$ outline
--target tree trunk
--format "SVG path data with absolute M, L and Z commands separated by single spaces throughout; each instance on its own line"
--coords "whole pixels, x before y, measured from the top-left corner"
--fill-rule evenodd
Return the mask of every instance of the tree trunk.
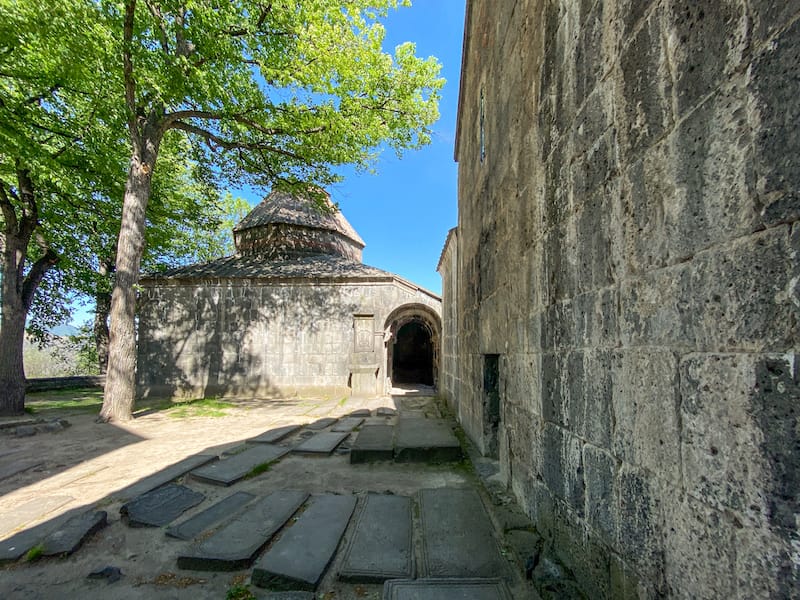
M 6 239 L 3 254 L 2 279 L 2 312 L 0 316 L 0 415 L 18 415 L 24 413 L 25 381 L 23 358 L 23 348 L 26 316 L 17 284 L 16 256 L 18 249 L 12 240 Z
M 151 189 L 151 182 L 160 140 L 157 129 L 148 123 L 142 136 L 135 144 L 124 195 L 121 225 L 117 246 L 115 283 L 113 289 L 110 313 L 110 336 L 107 375 L 102 408 L 99 417 L 102 422 L 131 420 L 135 393 L 136 342 L 135 323 L 136 286 L 139 280 L 139 272 L 144 245 L 146 211 Z
M 108 323 L 111 304 L 111 293 L 104 291 L 97 291 L 95 294 L 95 311 L 93 327 L 95 346 L 97 354 L 98 364 L 100 374 L 106 374 L 107 370 L 109 347 L 109 330 Z M 113 261 L 109 259 L 100 259 L 99 264 L 99 274 L 106 279 L 110 275 Z

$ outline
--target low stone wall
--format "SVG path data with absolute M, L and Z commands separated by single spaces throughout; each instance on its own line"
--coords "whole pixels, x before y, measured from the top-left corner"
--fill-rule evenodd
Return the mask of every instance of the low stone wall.
M 86 388 L 104 388 L 106 378 L 103 374 L 102 376 L 77 376 L 63 377 L 41 378 L 30 378 L 26 380 L 26 392 L 36 392 L 71 389 Z

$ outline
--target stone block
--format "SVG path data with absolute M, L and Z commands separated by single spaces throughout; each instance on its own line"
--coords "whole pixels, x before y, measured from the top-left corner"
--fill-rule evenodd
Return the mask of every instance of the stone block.
M 420 579 L 416 580 L 394 580 L 385 582 L 382 598 L 386 600 L 460 600 L 466 598 L 473 600 L 511 600 L 511 596 L 504 582 L 498 579 Z
M 623 464 L 618 473 L 616 501 L 619 507 L 616 515 L 618 536 L 615 546 L 622 557 L 650 582 L 655 584 L 662 581 L 664 565 L 664 547 L 663 532 L 665 527 L 663 501 L 664 497 L 675 492 L 671 485 L 660 484 L 651 474 L 646 471 Z
M 747 49 L 745 4 L 738 2 L 721 3 L 716 0 L 675 0 L 669 4 L 668 14 L 666 18 L 672 44 L 670 48 L 670 62 L 676 74 L 675 91 L 678 113 L 683 115 L 717 87 L 739 66 Z
M 787 227 L 776 227 L 761 233 L 755 234 L 743 240 L 697 256 L 692 264 L 690 291 L 692 322 L 699 351 L 732 351 L 781 352 L 796 346 L 796 340 L 800 338 L 800 306 L 796 301 L 797 281 L 800 276 L 800 262 L 794 259 L 796 249 L 792 245 Z
M 184 486 L 176 484 L 168 484 L 146 493 L 126 503 L 120 507 L 120 513 L 124 521 L 131 527 L 159 527 L 170 523 L 181 514 L 190 508 L 197 505 L 205 499 L 205 495 Z
M 585 470 L 586 518 L 587 522 L 607 545 L 613 546 L 617 538 L 619 512 L 617 490 L 618 486 L 617 477 L 618 464 L 615 458 L 607 452 L 586 443 L 583 448 L 583 462 Z
M 665 511 L 666 521 L 664 551 L 664 570 L 668 595 L 675 597 L 732 598 L 737 597 L 738 581 L 730 575 L 736 572 L 735 528 L 721 512 L 707 506 L 691 497 L 674 494 L 665 497 Z
M 620 109 L 621 138 L 624 142 L 624 155 L 634 159 L 663 135 L 673 119 L 671 112 L 672 94 L 671 77 L 662 57 L 666 55 L 663 41 L 660 12 L 653 12 L 646 20 L 638 32 L 634 33 L 620 55 L 619 66 L 621 73 L 619 89 L 617 91 L 617 102 Z
M 545 423 L 540 440 L 534 440 L 534 444 L 540 443 L 542 455 L 542 476 L 545 483 L 554 495 L 566 502 L 576 513 L 583 514 L 584 508 L 584 485 L 582 451 L 582 442 L 569 431 L 550 423 Z
M 742 600 L 757 599 L 769 600 L 777 598 L 795 598 L 800 585 L 800 569 L 793 546 L 796 548 L 797 536 L 788 530 L 770 530 L 746 527 L 734 530 L 736 552 L 736 580 L 739 596 Z
M 572 352 L 568 355 L 566 378 L 568 382 L 567 420 L 570 430 L 583 439 L 601 447 L 612 448 L 613 399 L 613 387 L 612 373 L 619 356 L 613 351 L 599 349 Z
M 643 467 L 659 474 L 660 478 L 678 483 L 680 476 L 680 429 L 677 357 L 670 351 L 647 349 L 631 349 L 618 354 L 619 363 L 615 366 L 613 376 L 614 454 L 624 462 Z
M 757 189 L 763 204 L 763 221 L 768 225 L 797 219 L 800 212 L 800 133 L 797 128 L 789 125 L 800 121 L 800 109 L 796 100 L 800 91 L 800 24 L 796 21 L 759 54 L 753 62 L 752 84 L 760 119 L 760 130 L 757 138 L 756 151 Z M 769 11 L 759 6 L 760 17 L 766 20 Z M 789 4 L 797 5 L 797 1 L 783 4 L 780 10 L 785 11 Z M 772 17 L 780 9 L 772 6 Z
M 79 548 L 86 538 L 107 525 L 107 513 L 103 511 L 90 511 L 70 519 L 56 530 L 49 534 L 42 542 L 42 555 L 47 556 L 67 555 L 73 553 Z

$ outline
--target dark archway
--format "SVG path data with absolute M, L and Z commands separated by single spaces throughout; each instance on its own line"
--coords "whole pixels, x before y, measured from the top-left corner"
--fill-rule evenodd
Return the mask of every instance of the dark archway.
M 386 363 L 386 392 L 390 391 L 393 385 L 419 385 L 436 387 L 438 383 L 441 330 L 441 318 L 435 310 L 423 304 L 414 303 L 400 306 L 391 313 L 385 321 Z
M 399 327 L 394 344 L 394 350 L 392 354 L 392 379 L 394 383 L 403 384 L 420 384 L 434 386 L 434 356 L 432 336 L 430 330 L 423 322 L 414 320 Z

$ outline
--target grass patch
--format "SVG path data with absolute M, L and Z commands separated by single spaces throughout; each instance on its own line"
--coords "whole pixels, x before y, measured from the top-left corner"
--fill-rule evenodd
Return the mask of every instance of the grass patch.
M 242 584 L 234 585 L 227 590 L 226 596 L 226 600 L 255 600 L 256 596 L 249 590 L 248 586 Z
M 32 562 L 40 558 L 43 554 L 44 548 L 42 544 L 39 544 L 29 549 L 25 556 L 25 561 Z
M 89 388 L 85 389 L 57 390 L 27 394 L 25 411 L 30 414 L 34 414 L 54 410 L 69 410 L 75 412 L 91 412 L 100 410 L 103 400 L 103 390 L 98 388 Z
M 223 417 L 227 415 L 226 409 L 234 408 L 234 403 L 224 401 L 214 398 L 203 399 L 181 402 L 172 408 L 167 410 L 167 414 L 171 417 L 175 418 L 198 417 Z
M 251 479 L 261 474 L 270 470 L 272 462 L 268 462 L 256 466 L 249 472 L 245 475 L 244 479 Z

